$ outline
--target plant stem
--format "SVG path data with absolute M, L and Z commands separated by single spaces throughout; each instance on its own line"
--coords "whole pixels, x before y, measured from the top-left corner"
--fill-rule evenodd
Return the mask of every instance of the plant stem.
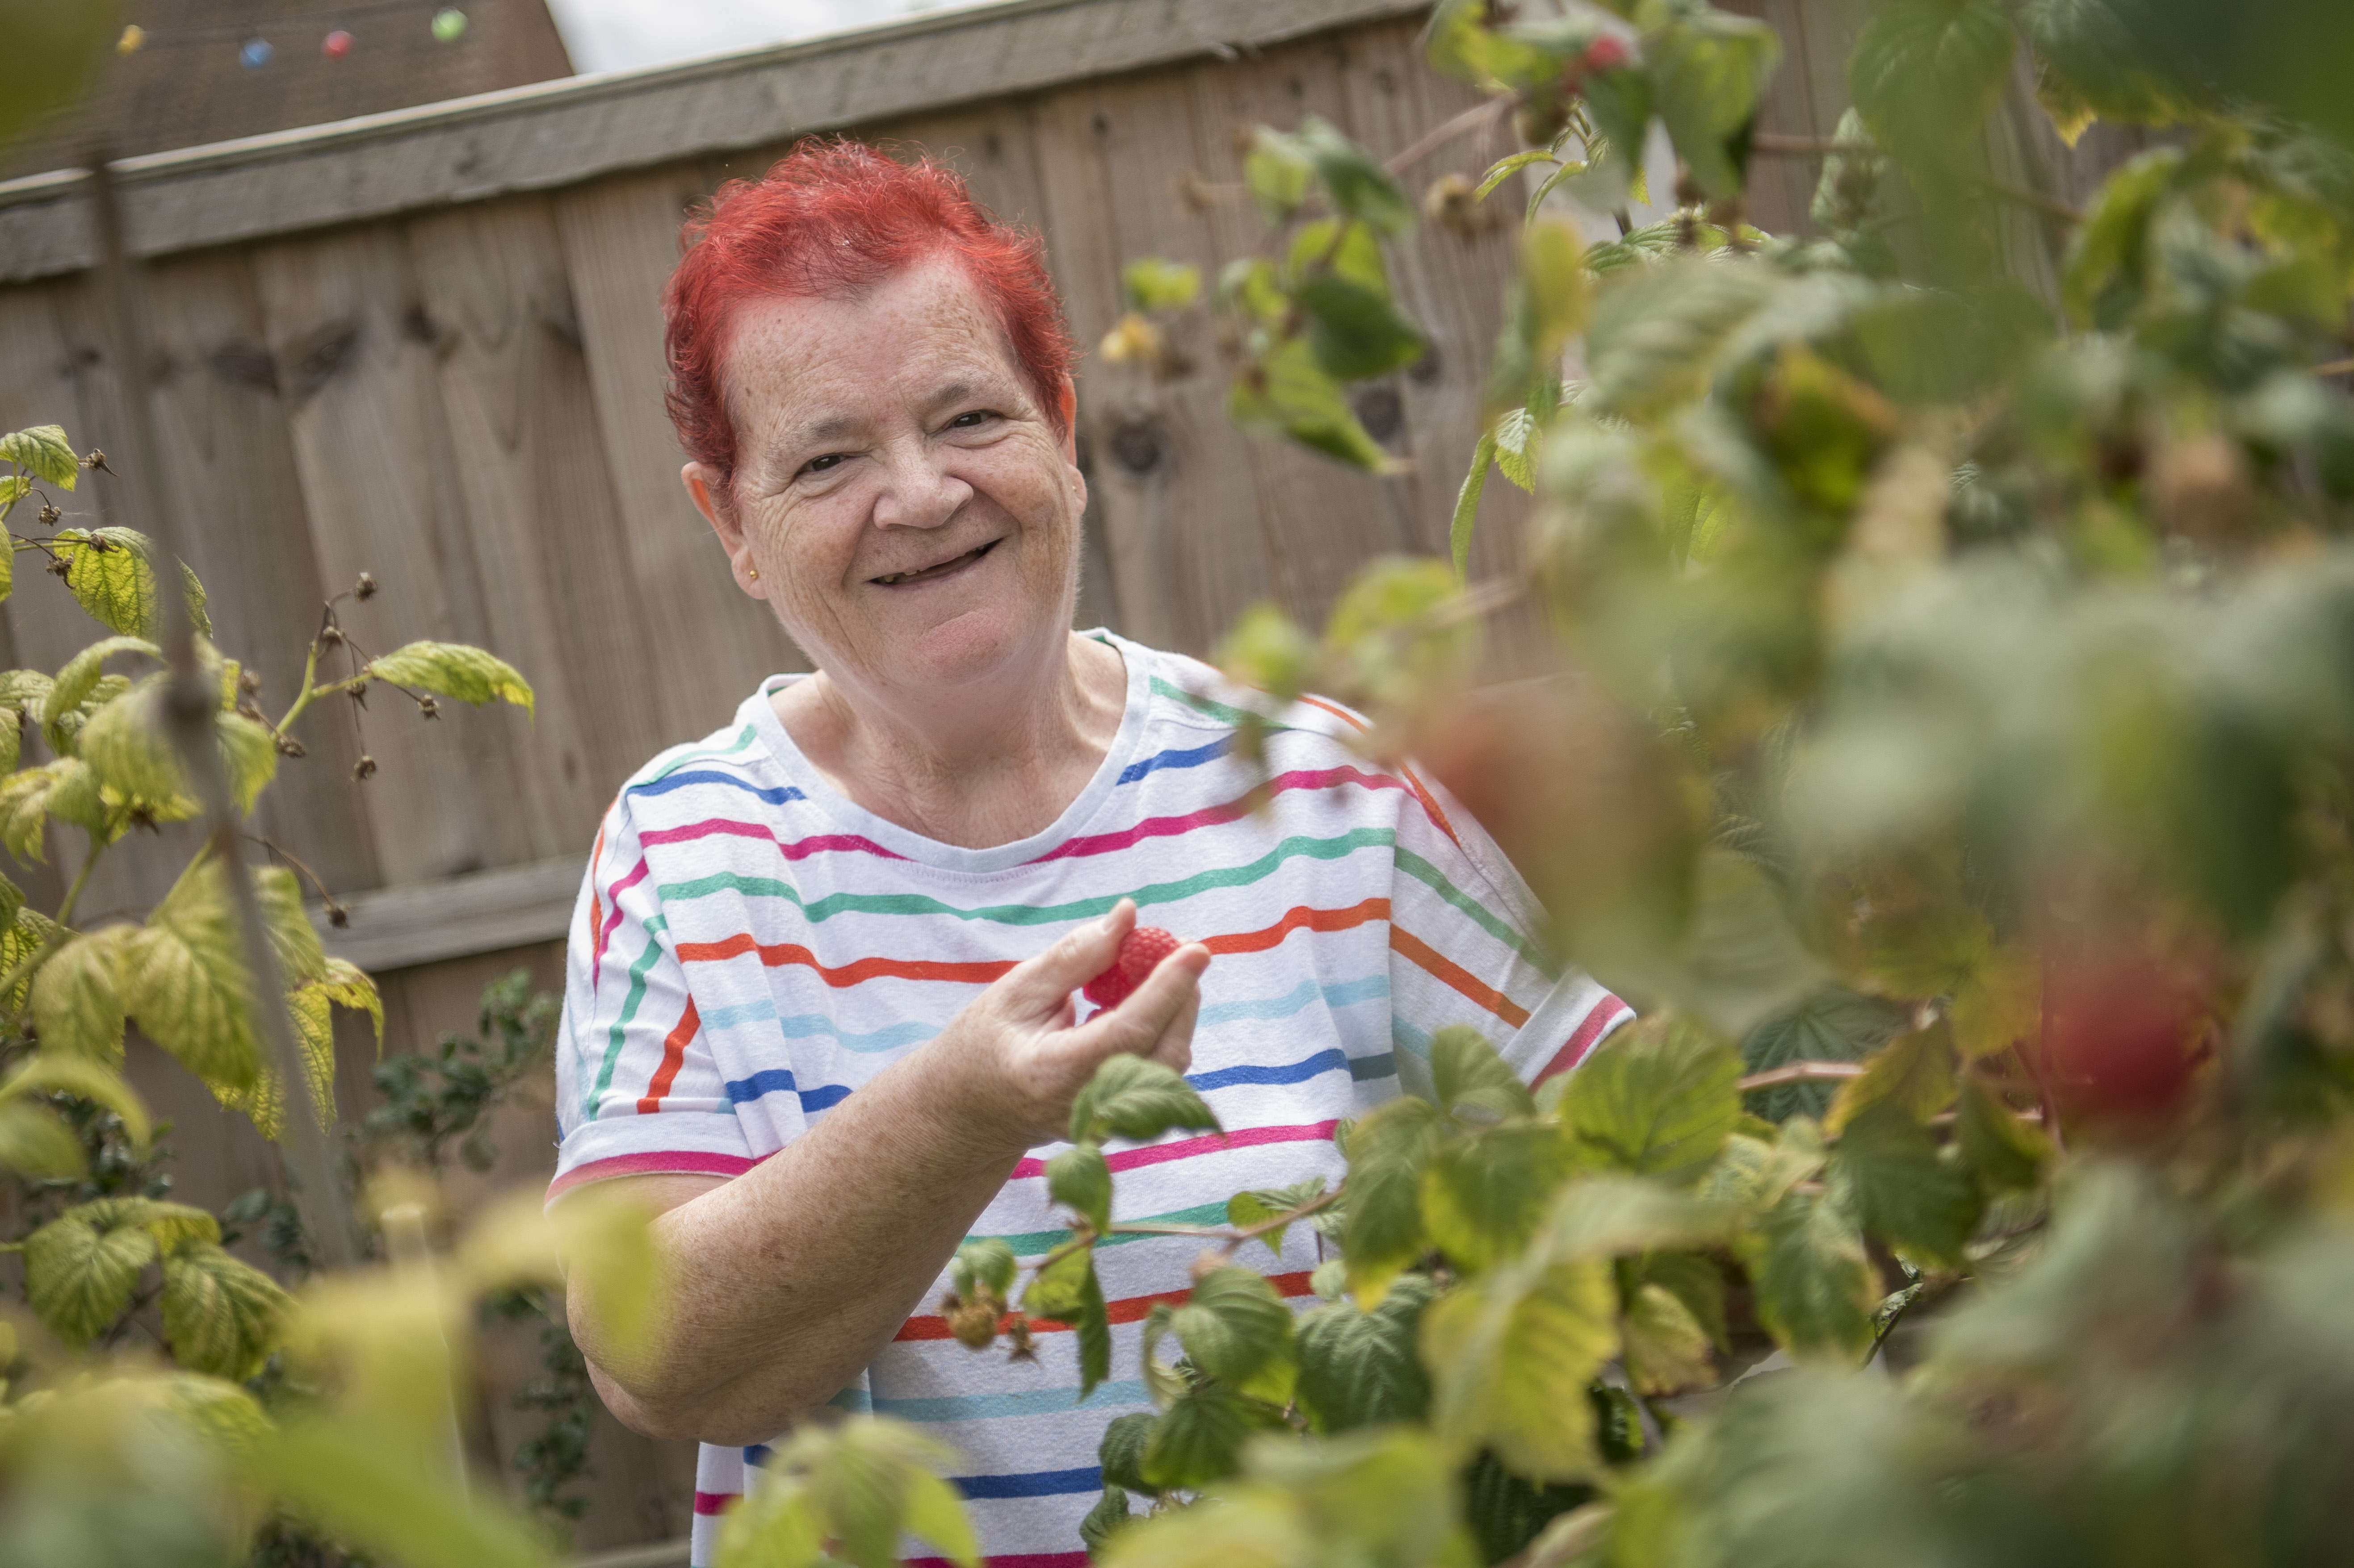
M 302 691 L 285 715 L 273 728 L 282 736 L 320 693 L 314 683 L 320 652 L 320 643 L 315 638 L 308 651 Z
M 1839 1082 L 1861 1076 L 1866 1069 L 1861 1063 L 1808 1060 L 1795 1062 L 1743 1077 L 1735 1086 L 1743 1094 L 1783 1084 L 1800 1082 Z
M 85 889 L 92 871 L 106 846 L 94 835 L 90 835 L 89 852 L 70 885 L 63 896 L 54 918 L 60 928 L 69 927 L 79 900 Z M 5 994 L 5 988 L 0 988 L 0 994 Z

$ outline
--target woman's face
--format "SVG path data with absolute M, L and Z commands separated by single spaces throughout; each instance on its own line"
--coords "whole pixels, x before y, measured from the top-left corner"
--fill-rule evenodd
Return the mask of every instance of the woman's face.
M 924 263 L 852 298 L 773 299 L 747 305 L 737 316 L 726 361 L 726 393 L 740 453 L 732 496 L 716 493 L 716 472 L 693 462 L 684 471 L 690 491 L 717 530 L 744 591 L 769 599 L 788 632 L 843 685 L 931 693 L 1002 674 L 1027 654 L 1059 652 L 1074 609 L 1084 488 L 1070 449 L 1019 373 L 997 323 L 961 268 L 945 260 Z

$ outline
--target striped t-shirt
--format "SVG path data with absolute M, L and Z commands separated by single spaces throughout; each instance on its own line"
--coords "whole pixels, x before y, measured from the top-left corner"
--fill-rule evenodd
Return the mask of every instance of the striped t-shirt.
M 1429 1035 L 1450 1022 L 1478 1026 L 1531 1081 L 1574 1065 L 1628 1010 L 1585 976 L 1559 972 L 1532 938 L 1536 909 L 1525 886 L 1469 816 L 1411 770 L 1376 767 L 1349 747 L 1354 715 L 1312 698 L 1285 712 L 1257 766 L 1233 756 L 1237 696 L 1209 666 L 1097 632 L 1127 662 L 1126 714 L 1102 767 L 1051 828 L 1022 842 L 980 850 L 946 846 L 865 811 L 832 790 L 793 745 L 769 700 L 792 675 L 768 681 L 718 735 L 663 754 L 625 785 L 605 819 L 572 925 L 557 1090 L 563 1139 L 553 1194 L 600 1177 L 662 1172 L 740 1173 L 784 1146 L 885 1066 L 921 1047 L 988 982 L 1128 895 L 1142 919 L 1211 948 L 1189 1075 L 1226 1130 L 1114 1151 L 1118 1219 L 1220 1224 L 1230 1194 L 1342 1174 L 1333 1126 L 1426 1081 Z M 1067 1568 L 1084 1562 L 1076 1524 L 1100 1493 L 1096 1447 L 1111 1416 L 1150 1405 L 1136 1372 L 1141 1322 L 1155 1301 L 1181 1298 L 1200 1245 L 1181 1237 L 1111 1238 L 1097 1253 L 1115 1335 L 1113 1379 L 1081 1406 L 1074 1336 L 1042 1331 L 1034 1362 L 963 1349 L 938 1316 L 913 1317 L 835 1404 L 921 1423 L 961 1455 L 957 1479 L 996 1568 Z M 1043 1178 L 1055 1143 L 1023 1160 L 975 1227 L 1034 1260 L 1063 1234 Z M 694 1563 L 708 1563 L 717 1519 L 766 1450 L 704 1446 L 698 1464 Z M 1242 1255 L 1293 1298 L 1305 1298 L 1320 1242 L 1305 1224 L 1289 1228 L 1280 1259 L 1255 1243 Z

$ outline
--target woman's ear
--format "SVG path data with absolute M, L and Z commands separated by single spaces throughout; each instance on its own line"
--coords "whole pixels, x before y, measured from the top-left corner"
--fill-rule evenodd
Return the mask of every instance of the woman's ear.
M 712 526 L 730 563 L 731 571 L 741 589 L 755 599 L 767 598 L 751 554 L 749 542 L 731 506 L 722 504 L 719 497 L 726 493 L 726 481 L 716 468 L 699 461 L 689 461 L 681 470 L 681 479 L 695 508 Z
M 1066 374 L 1063 376 L 1056 394 L 1062 429 L 1062 450 L 1066 462 L 1076 468 L 1076 387 L 1074 379 Z

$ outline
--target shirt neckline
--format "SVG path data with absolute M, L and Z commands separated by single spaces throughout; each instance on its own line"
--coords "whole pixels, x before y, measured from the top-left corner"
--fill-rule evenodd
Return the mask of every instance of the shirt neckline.
M 1008 843 L 979 849 L 952 845 L 926 836 L 865 810 L 835 789 L 803 754 L 777 716 L 769 700 L 775 693 L 807 676 L 806 673 L 778 674 L 765 679 L 739 709 L 739 722 L 748 723 L 807 801 L 846 830 L 867 838 L 893 853 L 936 869 L 964 874 L 984 874 L 1005 870 L 1039 858 L 1065 842 L 1093 817 L 1142 747 L 1151 696 L 1151 652 L 1101 627 L 1079 633 L 1108 644 L 1122 656 L 1126 677 L 1125 706 L 1120 725 L 1104 758 L 1091 779 L 1052 824 L 1038 833 Z

